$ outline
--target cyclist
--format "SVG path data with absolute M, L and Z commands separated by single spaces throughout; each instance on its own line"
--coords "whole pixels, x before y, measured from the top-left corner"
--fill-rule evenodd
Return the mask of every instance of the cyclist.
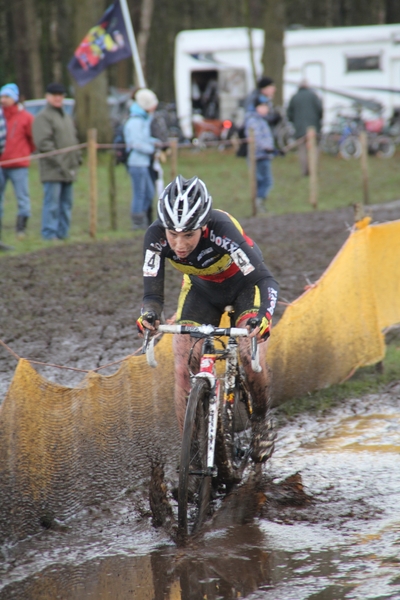
M 137 321 L 138 330 L 141 335 L 146 328 L 154 332 L 163 318 L 164 286 L 164 263 L 167 258 L 172 265 L 183 273 L 183 283 L 178 302 L 176 320 L 178 324 L 192 325 L 207 324 L 218 326 L 225 307 L 234 305 L 237 327 L 248 327 L 251 337 L 258 336 L 262 371 L 256 374 L 251 367 L 250 341 L 247 337 L 240 340 L 239 350 L 253 402 L 252 429 L 253 433 L 252 458 L 255 462 L 263 462 L 272 454 L 274 437 L 268 416 L 269 402 L 270 373 L 265 360 L 266 347 L 278 294 L 278 285 L 266 266 L 259 248 L 244 232 L 239 223 L 228 213 L 212 208 L 212 199 L 204 182 L 196 176 L 186 180 L 179 174 L 164 190 L 158 201 L 158 218 L 147 230 L 144 241 L 144 293 L 141 314 Z M 188 357 L 193 341 L 190 336 L 175 335 L 173 342 L 175 361 L 175 408 L 179 427 L 182 432 L 188 395 L 190 390 L 190 377 L 188 367 Z M 193 372 L 198 372 L 201 347 L 198 343 L 193 350 L 191 366 Z

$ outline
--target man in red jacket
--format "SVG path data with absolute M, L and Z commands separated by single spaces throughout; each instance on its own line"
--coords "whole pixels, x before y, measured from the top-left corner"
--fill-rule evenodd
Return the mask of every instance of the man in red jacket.
M 3 86 L 0 90 L 0 100 L 6 122 L 7 131 L 5 148 L 0 157 L 0 233 L 3 210 L 4 192 L 8 179 L 12 182 L 18 205 L 18 209 L 16 225 L 17 237 L 24 237 L 28 219 L 30 215 L 30 201 L 28 179 L 29 155 L 35 150 L 32 133 L 33 116 L 18 103 L 19 97 L 19 90 L 16 84 L 10 83 Z

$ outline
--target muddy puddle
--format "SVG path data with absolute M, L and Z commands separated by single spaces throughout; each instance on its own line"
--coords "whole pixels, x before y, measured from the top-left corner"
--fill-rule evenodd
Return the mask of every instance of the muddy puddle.
M 400 599 L 400 382 L 379 395 L 371 395 L 359 400 L 349 400 L 324 415 L 305 415 L 297 417 L 280 428 L 274 455 L 264 472 L 264 500 L 257 517 L 251 523 L 241 524 L 237 506 L 227 504 L 220 511 L 231 512 L 226 518 L 216 518 L 213 527 L 208 527 L 201 537 L 184 548 L 177 548 L 165 530 L 152 527 L 146 497 L 134 502 L 120 500 L 78 516 L 65 527 L 61 525 L 17 545 L 2 547 L 3 559 L 0 568 L 0 599 L 56 600 L 109 599 L 167 600 L 228 599 L 239 598 L 281 600 Z M 298 473 L 308 498 L 307 503 L 285 502 L 279 482 Z

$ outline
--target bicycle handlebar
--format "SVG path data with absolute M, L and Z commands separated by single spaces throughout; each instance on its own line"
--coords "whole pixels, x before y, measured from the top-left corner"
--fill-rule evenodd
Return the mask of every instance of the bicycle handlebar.
M 213 336 L 246 337 L 250 334 L 246 328 L 225 328 L 215 327 L 211 325 L 190 326 L 188 325 L 171 325 L 163 324 L 158 327 L 158 331 L 165 333 L 198 335 L 204 337 Z
M 160 324 L 157 330 L 163 333 L 182 334 L 196 334 L 200 337 L 216 336 L 241 337 L 249 337 L 249 331 L 245 328 L 225 328 L 215 327 L 211 325 L 190 326 L 184 325 L 174 325 Z M 152 367 L 158 366 L 154 354 L 154 337 L 150 337 L 150 331 L 146 330 L 143 348 L 143 352 L 145 352 L 148 364 Z M 251 340 L 251 364 L 253 372 L 261 372 L 262 368 L 259 361 L 259 350 L 257 340 L 254 336 Z

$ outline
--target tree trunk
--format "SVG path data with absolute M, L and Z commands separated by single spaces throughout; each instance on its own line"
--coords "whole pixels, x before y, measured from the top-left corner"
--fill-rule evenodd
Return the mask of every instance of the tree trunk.
M 13 39 L 17 83 L 20 87 L 21 97 L 29 98 L 36 97 L 42 97 L 43 93 L 43 85 L 40 55 L 38 29 L 38 20 L 34 0 L 13 0 L 11 5 L 14 33 L 14 41 Z
M 107 104 L 108 84 L 107 72 L 104 71 L 89 83 L 82 87 L 78 86 L 73 80 L 76 102 L 75 111 L 78 133 L 80 140 L 86 141 L 87 130 L 93 128 L 97 129 L 97 138 L 99 143 L 109 143 L 112 139 L 112 127 Z M 104 12 L 104 3 L 100 0 L 74 0 L 74 30 L 75 44 L 74 51 L 90 28 L 96 24 Z
M 266 0 L 264 14 L 264 23 L 265 39 L 263 57 L 264 74 L 273 78 L 276 85 L 275 105 L 282 105 L 283 99 L 283 72 L 285 61 L 284 48 L 283 44 L 284 40 L 285 16 L 284 2 L 281 0 Z
M 137 44 L 138 46 L 138 51 L 140 58 L 145 79 L 147 80 L 146 66 L 147 64 L 146 57 L 148 41 L 149 39 L 153 13 L 154 5 L 154 0 L 142 0 L 141 7 L 140 32 L 139 32 Z
M 50 13 L 49 34 L 50 39 L 49 40 L 52 71 L 52 81 L 61 82 L 63 74 L 62 69 L 61 51 L 60 42 L 60 34 L 59 29 L 61 24 L 58 17 L 58 8 L 56 3 L 52 2 L 49 8 Z

